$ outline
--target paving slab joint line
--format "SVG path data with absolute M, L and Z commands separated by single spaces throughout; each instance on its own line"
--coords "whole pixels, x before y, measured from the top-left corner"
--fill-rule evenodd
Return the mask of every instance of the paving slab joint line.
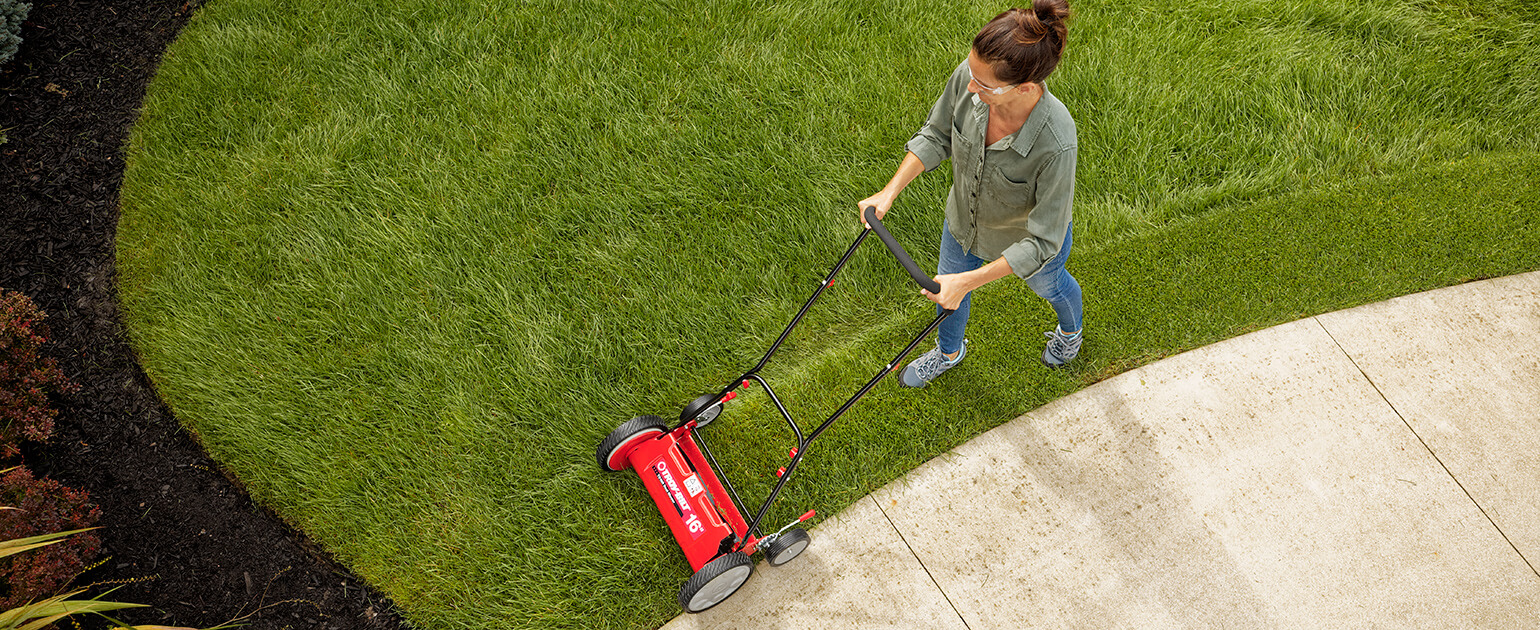
M 1476 507 L 1536 576 L 1540 578 L 1540 572 L 1516 546 L 1502 529 L 1443 462 L 1432 448 L 1415 430 L 1396 407 L 1385 395 L 1351 355 L 1346 350 L 1318 317 L 1310 318 L 1322 329 L 1344 355 L 1349 360 L 1387 405 L 1397 416 L 1419 442 Z
M 950 599 L 918 554 L 908 542 L 906 538 L 882 507 L 875 497 L 868 495 L 868 497 L 877 508 L 912 554 L 942 595 L 964 626 L 970 630 L 970 626 Z

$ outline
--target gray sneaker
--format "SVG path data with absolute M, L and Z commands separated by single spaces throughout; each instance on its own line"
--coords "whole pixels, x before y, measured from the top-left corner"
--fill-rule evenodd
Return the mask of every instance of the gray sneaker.
M 1062 367 L 1077 356 L 1083 339 L 1083 331 L 1072 336 L 1064 334 L 1057 326 L 1055 331 L 1043 333 L 1048 340 L 1041 360 L 1043 364 L 1051 368 Z
M 934 348 L 913 361 L 904 370 L 900 379 L 902 385 L 914 388 L 924 387 L 930 381 L 957 364 L 967 355 L 967 342 L 965 338 L 956 359 L 948 360 L 939 348 Z

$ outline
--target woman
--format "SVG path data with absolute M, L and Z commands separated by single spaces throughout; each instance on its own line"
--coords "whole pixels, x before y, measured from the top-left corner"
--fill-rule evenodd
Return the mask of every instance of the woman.
M 939 294 L 923 293 L 942 309 L 956 310 L 939 328 L 937 347 L 908 364 L 900 380 L 907 386 L 920 388 L 967 356 L 966 328 L 973 289 L 1011 274 L 1025 280 L 1032 290 L 1051 304 L 1058 317 L 1057 329 L 1044 335 L 1049 338 L 1041 360 L 1050 367 L 1062 367 L 1078 354 L 1083 334 L 1080 286 L 1064 268 L 1072 244 L 1072 201 L 1077 150 L 1075 125 L 1065 106 L 1047 90 L 1044 82 L 1057 65 L 1064 50 L 1069 9 L 1066 0 L 1035 0 L 1031 9 L 1011 9 L 996 16 L 975 36 L 967 59 L 956 68 L 920 131 L 905 145 L 908 153 L 884 190 L 858 203 L 858 209 L 874 205 L 879 219 L 890 209 L 895 198 L 914 178 L 951 158 L 954 181 L 947 199 L 938 267 Z

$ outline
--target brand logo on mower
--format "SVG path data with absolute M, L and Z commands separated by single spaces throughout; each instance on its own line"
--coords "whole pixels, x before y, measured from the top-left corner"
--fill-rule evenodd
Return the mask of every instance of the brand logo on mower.
M 674 504 L 680 516 L 693 539 L 697 539 L 705 532 L 705 526 L 698 517 L 665 461 L 659 461 L 654 466 L 654 470 L 670 499 Z

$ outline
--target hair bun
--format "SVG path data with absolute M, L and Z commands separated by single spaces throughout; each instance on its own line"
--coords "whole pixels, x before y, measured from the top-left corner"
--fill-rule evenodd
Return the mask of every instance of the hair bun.
M 1069 6 L 1065 0 L 1033 0 L 1032 7 L 1032 12 L 1037 19 L 1045 24 L 1058 24 L 1063 22 L 1067 19 L 1069 12 Z
M 972 49 L 981 59 L 993 67 L 998 78 L 1007 83 L 1040 82 L 1052 73 L 1063 53 L 1067 37 L 1067 22 L 1070 16 L 1067 0 L 1033 0 L 1029 8 L 1012 8 L 1001 13 L 987 23 L 974 38 Z

